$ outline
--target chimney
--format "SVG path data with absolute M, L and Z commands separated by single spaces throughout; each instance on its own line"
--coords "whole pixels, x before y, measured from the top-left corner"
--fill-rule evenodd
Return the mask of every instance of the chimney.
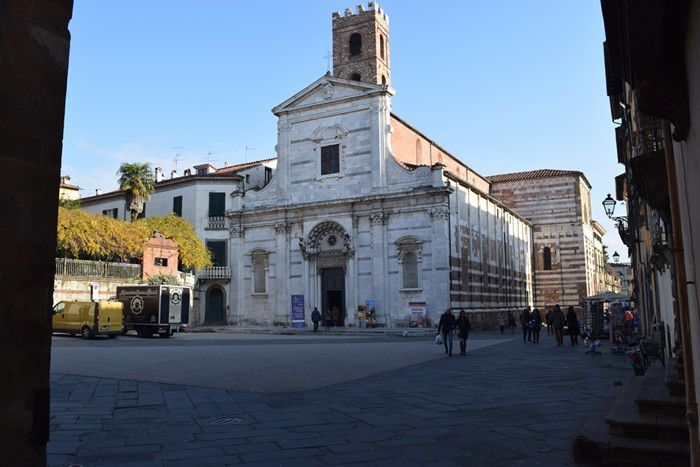
M 192 169 L 188 169 L 190 168 L 184 170 L 184 176 L 191 176 L 192 174 Z
M 102 190 L 100 189 L 96 189 L 95 191 L 95 195 L 98 196 L 102 194 Z
M 171 179 L 173 179 L 177 177 L 177 170 L 172 170 L 171 175 Z
M 155 176 L 154 174 L 155 182 L 157 183 L 163 181 L 164 177 L 163 171 L 161 167 L 156 167 L 155 170 Z

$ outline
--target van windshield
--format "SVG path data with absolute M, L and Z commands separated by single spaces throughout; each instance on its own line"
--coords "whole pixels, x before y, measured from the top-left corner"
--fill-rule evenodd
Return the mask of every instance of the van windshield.
M 62 312 L 64 310 L 65 304 L 64 302 L 60 302 L 54 306 L 53 310 L 53 314 L 57 314 Z

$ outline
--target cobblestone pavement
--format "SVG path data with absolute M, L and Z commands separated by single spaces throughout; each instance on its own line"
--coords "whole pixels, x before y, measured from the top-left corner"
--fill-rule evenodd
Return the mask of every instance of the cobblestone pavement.
M 305 466 L 362 463 L 373 465 L 570 465 L 570 441 L 615 380 L 625 380 L 630 373 L 623 358 L 604 353 L 598 357 L 583 356 L 583 346 L 557 348 L 545 333 L 539 346 L 527 345 L 516 339 L 476 350 L 465 357 L 445 357 L 314 390 L 268 394 L 150 382 L 59 374 L 52 374 L 52 434 L 48 449 L 48 465 L 123 465 L 208 466 L 241 464 Z M 360 345 L 355 362 L 369 365 L 380 356 L 362 354 Z M 426 339 L 425 343 L 439 352 L 439 348 Z

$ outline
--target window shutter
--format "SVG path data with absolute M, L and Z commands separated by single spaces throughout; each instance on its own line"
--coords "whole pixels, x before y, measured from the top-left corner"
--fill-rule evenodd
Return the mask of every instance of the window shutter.
M 209 217 L 223 217 L 225 213 L 225 193 L 211 192 L 213 193 L 209 193 Z
M 335 145 L 325 146 L 321 148 L 321 175 L 333 174 L 339 172 L 339 145 Z
M 180 217 L 182 217 L 182 196 L 177 196 L 173 198 L 173 210 L 174 214 Z

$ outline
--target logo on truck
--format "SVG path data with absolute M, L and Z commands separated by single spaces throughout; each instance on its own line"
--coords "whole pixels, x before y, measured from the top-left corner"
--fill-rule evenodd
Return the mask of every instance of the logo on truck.
M 133 314 L 139 314 L 143 311 L 144 307 L 144 303 L 143 299 L 139 296 L 136 296 L 131 299 L 130 303 L 130 307 Z

